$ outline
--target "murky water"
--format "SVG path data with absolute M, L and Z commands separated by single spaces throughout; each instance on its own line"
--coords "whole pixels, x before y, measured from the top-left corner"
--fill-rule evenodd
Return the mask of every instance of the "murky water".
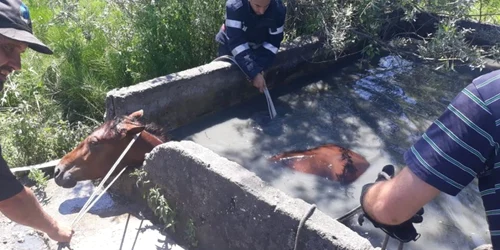
M 382 167 L 388 163 L 403 167 L 403 154 L 445 108 L 455 95 L 474 78 L 470 75 L 438 72 L 428 66 L 418 65 L 390 56 L 381 59 L 378 65 L 361 68 L 355 66 L 341 69 L 332 69 L 333 73 L 302 80 L 298 87 L 285 93 L 278 90 L 271 92 L 278 115 L 276 119 L 270 120 L 264 95 L 249 102 L 221 112 L 173 131 L 175 139 L 191 140 L 202 145 L 256 173 L 259 177 L 293 197 L 301 198 L 308 202 L 317 204 L 317 208 L 336 219 L 359 204 L 359 195 L 364 184 L 373 181 Z M 476 186 L 471 185 L 457 197 L 442 195 L 426 207 L 423 224 L 416 226 L 422 236 L 418 241 L 407 244 L 404 249 L 471 249 L 480 244 L 490 242 L 482 205 Z M 311 148 L 328 143 L 339 144 L 361 154 L 371 163 L 371 167 L 355 182 L 346 186 L 319 177 L 282 168 L 267 161 L 270 156 L 286 151 Z M 373 228 L 368 221 L 363 227 L 358 226 L 355 216 L 347 225 L 371 241 L 374 246 L 380 246 L 384 236 L 382 232 Z

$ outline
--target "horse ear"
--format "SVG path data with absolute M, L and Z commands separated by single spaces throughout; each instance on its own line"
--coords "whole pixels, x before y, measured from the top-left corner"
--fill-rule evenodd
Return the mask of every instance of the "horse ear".
M 139 109 L 141 110 L 136 111 L 129 115 L 129 117 L 137 119 L 141 118 L 143 115 L 144 114 L 143 109 Z
M 120 125 L 119 130 L 121 134 L 122 137 L 124 137 L 128 135 L 134 135 L 144 130 L 145 128 L 145 126 L 135 123 L 124 123 Z

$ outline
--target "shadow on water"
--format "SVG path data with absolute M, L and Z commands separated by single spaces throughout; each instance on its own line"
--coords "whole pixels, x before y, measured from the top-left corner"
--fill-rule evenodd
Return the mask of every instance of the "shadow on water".
M 362 185 L 373 180 L 384 165 L 391 164 L 404 167 L 403 154 L 444 110 L 457 93 L 478 75 L 434 70 L 431 66 L 414 64 L 386 56 L 380 63 L 363 67 L 352 66 L 338 69 L 324 74 L 301 79 L 293 88 L 278 86 L 270 92 L 279 117 L 270 121 L 264 95 L 260 95 L 247 102 L 202 119 L 172 132 L 176 139 L 192 140 L 249 169 L 262 179 L 293 197 L 301 198 L 308 202 L 317 204 L 319 210 L 335 218 L 340 216 L 359 204 L 359 196 Z M 482 210 L 482 203 L 476 187 L 472 184 L 456 197 L 441 195 L 427 206 L 423 224 L 418 226 L 422 236 L 417 242 L 410 243 L 405 249 L 471 249 L 490 240 L 483 213 L 476 212 Z M 287 151 L 311 148 L 329 143 L 338 144 L 363 155 L 372 165 L 357 181 L 345 186 L 322 178 L 292 171 L 266 160 L 273 155 Z M 371 241 L 374 246 L 381 246 L 384 235 L 367 223 L 359 227 L 355 217 L 345 224 Z

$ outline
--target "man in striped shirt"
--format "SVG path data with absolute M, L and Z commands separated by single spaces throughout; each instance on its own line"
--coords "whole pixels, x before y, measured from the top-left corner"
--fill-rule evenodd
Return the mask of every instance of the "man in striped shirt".
M 382 180 L 364 186 L 361 196 L 361 204 L 367 218 L 374 222 L 374 225 L 394 236 L 402 237 L 404 241 L 414 240 L 417 235 L 411 219 L 426 204 L 436 197 L 441 192 L 455 196 L 477 176 L 489 228 L 492 244 L 495 249 L 500 249 L 500 158 L 499 151 L 500 131 L 500 70 L 480 76 L 475 79 L 457 95 L 444 112 L 427 130 L 415 144 L 405 153 L 404 158 L 407 165 L 394 178 L 378 178 Z
M 216 36 L 216 40 L 219 44 L 219 56 L 228 55 L 233 57 L 238 65 L 252 84 L 262 92 L 263 92 L 266 85 L 263 72 L 271 66 L 279 49 L 284 36 L 283 33 L 286 11 L 286 9 L 281 0 L 228 0 L 226 3 L 226 17 L 225 22 Z

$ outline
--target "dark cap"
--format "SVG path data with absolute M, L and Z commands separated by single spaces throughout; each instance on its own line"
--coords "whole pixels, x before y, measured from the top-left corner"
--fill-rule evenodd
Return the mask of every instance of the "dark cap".
M 33 35 L 32 28 L 32 23 L 29 11 L 27 6 L 19 0 L 0 0 L 0 34 L 11 39 L 27 43 L 30 48 L 38 52 L 46 54 L 52 54 L 53 52 L 49 48 Z

